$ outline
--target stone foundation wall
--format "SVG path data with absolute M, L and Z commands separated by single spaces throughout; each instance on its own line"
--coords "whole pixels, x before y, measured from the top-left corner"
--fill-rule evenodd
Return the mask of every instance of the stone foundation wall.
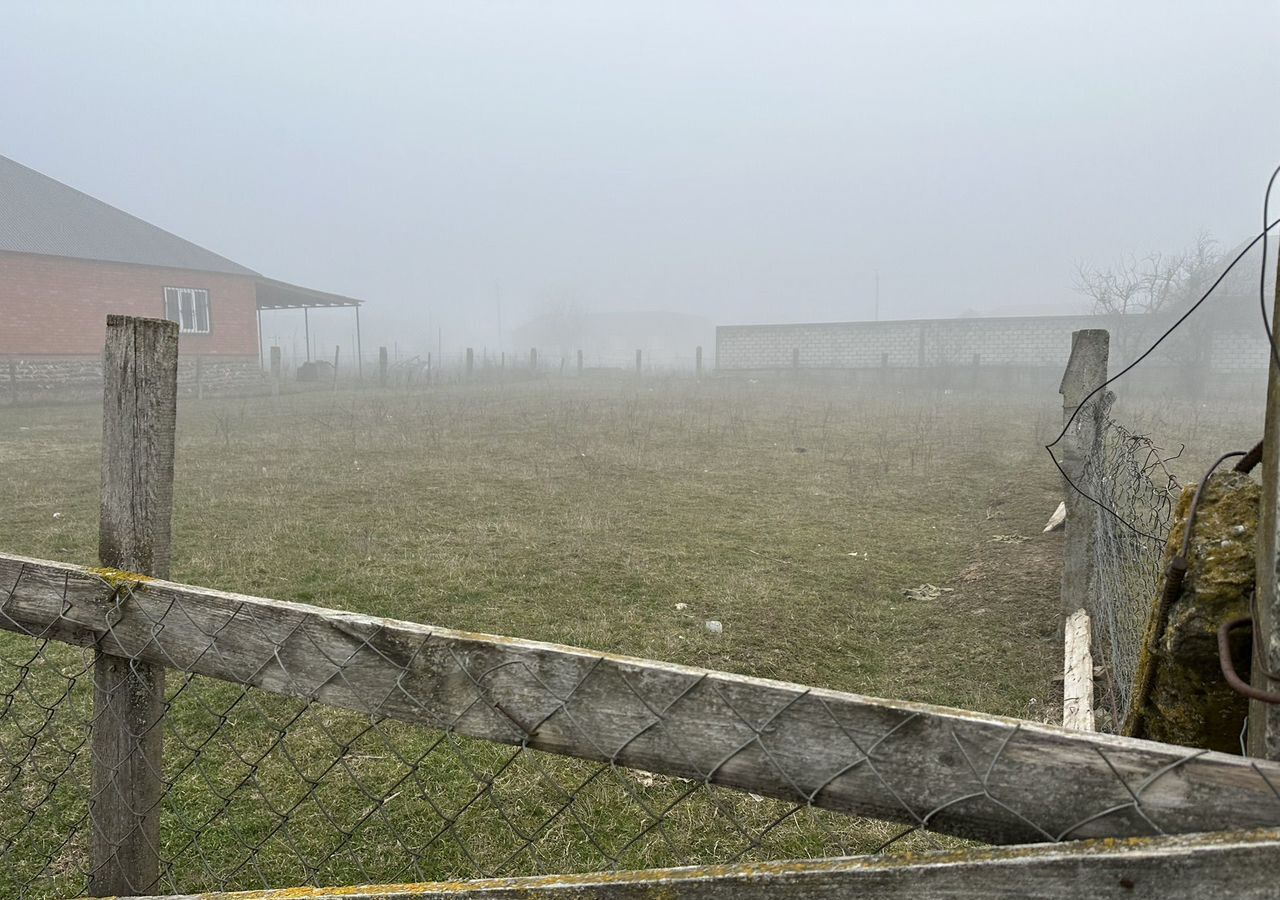
M 0 359 L 0 398 L 6 401 L 33 402 L 48 400 L 87 399 L 102 393 L 102 359 L 87 357 L 48 358 L 20 358 Z M 268 377 L 260 368 L 256 357 L 240 357 L 180 355 L 178 377 L 180 395 L 194 395 L 197 390 L 197 369 L 203 393 L 210 396 L 260 392 L 269 389 Z

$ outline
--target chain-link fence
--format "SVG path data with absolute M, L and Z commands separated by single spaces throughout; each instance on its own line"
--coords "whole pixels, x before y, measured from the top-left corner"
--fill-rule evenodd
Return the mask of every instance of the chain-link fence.
M 0 725 L 0 892 L 13 897 L 81 895 L 107 868 L 126 872 L 128 892 L 170 892 L 297 885 L 413 881 L 861 854 L 907 847 L 958 847 L 966 840 L 1007 843 L 1203 831 L 1280 823 L 1280 767 L 1177 748 L 866 698 L 529 642 L 450 631 L 0 556 L 0 617 L 4 704 Z M 144 712 L 161 668 L 169 674 L 153 716 Z M 124 665 L 128 678 L 106 682 L 103 663 Z M 123 705 L 128 728 L 115 728 Z
M 1088 549 L 1093 560 L 1088 611 L 1092 620 L 1096 647 L 1105 668 L 1107 695 L 1102 701 L 1110 715 L 1113 729 L 1118 729 L 1129 714 L 1135 681 L 1149 619 L 1157 597 L 1162 570 L 1162 559 L 1181 485 L 1167 467 L 1170 455 L 1147 435 L 1136 433 L 1111 417 L 1110 396 L 1092 401 L 1084 414 L 1093 419 L 1096 432 L 1082 459 L 1077 488 L 1090 500 L 1086 525 L 1092 529 Z

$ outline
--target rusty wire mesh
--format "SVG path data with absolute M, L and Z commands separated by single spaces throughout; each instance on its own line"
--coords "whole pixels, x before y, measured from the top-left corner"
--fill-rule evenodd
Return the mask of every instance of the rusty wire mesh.
M 959 717 L 948 724 L 907 707 L 889 709 L 855 726 L 817 691 L 779 686 L 763 707 L 727 675 L 674 671 L 680 689 L 660 688 L 644 673 L 600 655 L 562 653 L 542 667 L 467 649 L 456 636 L 423 629 L 413 640 L 383 640 L 383 628 L 294 607 L 270 622 L 246 604 L 215 620 L 163 590 L 115 593 L 94 622 L 69 602 L 42 631 L 20 623 L 22 573 L 0 610 L 4 628 L 28 633 L 0 635 L 4 703 L 0 727 L 0 893 L 11 896 L 71 896 L 83 893 L 90 873 L 90 730 L 93 726 L 94 652 L 45 639 L 57 629 L 88 629 L 134 665 L 166 659 L 159 883 L 136 886 L 155 893 L 315 884 L 380 883 L 873 853 L 901 847 L 956 847 L 961 839 L 930 833 L 936 822 L 989 818 L 1032 840 L 1055 841 L 1093 834 L 1164 833 L 1170 811 L 1144 803 L 1149 789 L 1201 754 L 1190 750 L 1160 761 L 1102 756 L 1111 775 L 1077 787 L 1087 811 L 1068 820 L 1050 815 L 1052 801 L 1017 786 L 1033 746 L 1019 723 Z M 832 793 L 880 797 L 884 819 L 866 819 L 823 808 Z M 618 761 L 641 745 L 689 778 L 625 768 Z M 727 787 L 748 756 L 773 799 Z M 262 638 L 253 655 L 231 654 L 225 637 L 233 627 Z M 580 759 L 532 748 L 549 733 Z M 916 770 L 920 746 L 936 747 L 935 771 Z M 233 682 L 190 673 L 215 662 Z M 819 752 L 791 737 L 799 729 L 818 736 Z M 340 651 L 317 636 L 335 631 L 348 641 Z M 47 576 L 31 597 L 58 591 L 58 580 Z M 417 709 L 438 728 L 400 721 Z M 317 700 L 339 698 L 346 709 Z
M 1166 465 L 1175 454 L 1155 444 L 1150 436 L 1134 432 L 1111 416 L 1111 397 L 1092 401 L 1081 417 L 1091 420 L 1095 431 L 1085 450 L 1076 487 L 1091 500 L 1086 513 L 1086 527 L 1091 528 L 1089 549 L 1093 562 L 1089 599 L 1095 646 L 1106 672 L 1108 730 L 1117 730 L 1128 715 L 1148 621 L 1159 590 L 1163 553 L 1182 486 Z

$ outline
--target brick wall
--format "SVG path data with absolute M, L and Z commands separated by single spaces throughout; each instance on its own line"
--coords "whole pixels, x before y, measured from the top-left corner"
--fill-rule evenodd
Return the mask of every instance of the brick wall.
M 801 368 L 853 369 L 878 367 L 911 368 L 969 365 L 1062 369 L 1069 357 L 1072 331 L 1088 328 L 1107 328 L 1112 334 L 1112 360 L 1126 361 L 1153 341 L 1170 322 L 1162 317 L 1051 316 L 1038 317 L 981 318 L 805 324 L 717 326 L 716 367 L 720 370 L 748 370 L 792 367 L 796 350 Z M 1210 332 L 1177 332 L 1151 362 L 1156 365 L 1186 360 L 1187 340 L 1200 340 L 1209 347 L 1208 358 L 1213 371 L 1266 371 L 1268 348 L 1260 327 L 1217 326 Z
M 107 314 L 164 317 L 164 287 L 202 288 L 209 291 L 211 332 L 207 334 L 183 334 L 180 339 L 180 353 L 235 355 L 257 358 L 258 348 L 255 282 L 251 277 L 34 255 L 0 252 L 0 357 L 30 358 L 35 357 L 101 356 L 105 337 L 105 323 Z

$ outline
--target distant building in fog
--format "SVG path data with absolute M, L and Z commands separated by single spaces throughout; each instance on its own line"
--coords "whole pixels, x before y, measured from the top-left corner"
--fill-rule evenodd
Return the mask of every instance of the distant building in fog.
M 660 368 L 684 368 L 692 366 L 697 346 L 704 347 L 709 365 L 716 327 L 707 319 L 691 314 L 657 311 L 613 312 L 588 312 L 576 309 L 567 309 L 537 316 L 514 330 L 511 337 L 514 346 L 520 354 L 535 346 L 549 365 L 553 360 L 575 358 L 577 350 L 582 350 L 586 366 L 628 367 L 633 364 L 637 348 L 644 353 L 644 365 Z
M 358 308 L 359 300 L 276 281 L 0 155 L 0 355 L 26 360 L 101 356 L 108 313 L 163 318 L 179 322 L 181 355 L 197 354 L 260 362 L 260 310 L 346 306 Z

